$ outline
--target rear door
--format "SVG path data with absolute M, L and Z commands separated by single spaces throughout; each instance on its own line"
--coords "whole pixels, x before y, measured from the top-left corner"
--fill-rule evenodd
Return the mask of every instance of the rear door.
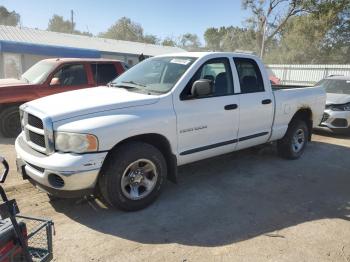
M 112 63 L 94 63 L 96 64 L 91 64 L 91 68 L 93 76 L 94 81 L 96 86 L 106 85 L 118 76 L 117 69 L 116 71 L 116 66 Z
M 239 98 L 240 104 L 239 129 L 238 136 L 239 142 L 236 149 L 244 148 L 248 147 L 266 142 L 270 136 L 273 119 L 273 98 L 270 90 L 266 90 L 263 77 L 257 62 L 253 59 L 249 58 L 233 58 L 236 68 L 240 85 L 240 91 Z
M 174 105 L 177 118 L 178 147 L 179 157 L 179 164 L 183 164 L 189 162 L 220 154 L 232 151 L 234 150 L 237 142 L 238 123 L 239 119 L 238 106 L 238 96 L 235 94 L 231 67 L 232 63 L 228 57 L 221 57 L 208 60 L 202 65 L 183 89 L 179 98 L 174 98 Z M 214 82 L 214 92 L 211 96 L 190 98 L 192 84 L 198 79 L 208 79 Z

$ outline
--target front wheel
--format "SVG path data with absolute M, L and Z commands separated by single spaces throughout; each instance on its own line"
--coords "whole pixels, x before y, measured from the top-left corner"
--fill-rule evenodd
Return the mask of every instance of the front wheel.
M 277 146 L 278 152 L 281 156 L 287 159 L 296 159 L 300 157 L 303 153 L 307 145 L 308 141 L 309 134 L 309 130 L 305 122 L 306 121 L 298 120 L 300 119 L 296 119 L 291 122 L 285 135 L 282 139 L 277 142 Z
M 127 211 L 134 211 L 145 208 L 153 202 L 159 195 L 165 178 L 167 173 L 167 168 L 165 159 L 161 152 L 156 148 L 149 144 L 141 142 L 132 142 L 121 146 L 107 159 L 102 170 L 102 173 L 98 183 L 101 194 L 108 204 Z
M 10 106 L 12 107 L 5 108 L 0 114 L 0 130 L 4 137 L 11 138 L 18 136 L 21 131 L 20 118 L 19 110 L 18 106 Z

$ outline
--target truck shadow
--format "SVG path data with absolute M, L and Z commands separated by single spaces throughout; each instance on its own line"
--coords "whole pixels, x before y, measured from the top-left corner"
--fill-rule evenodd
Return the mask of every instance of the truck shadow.
M 319 129 L 314 129 L 313 132 L 313 134 L 320 135 L 326 137 L 330 137 L 334 138 L 350 140 L 350 132 L 346 133 L 342 133 L 338 134 L 337 133 L 333 133 L 330 131 Z
M 52 202 L 54 208 L 76 221 L 99 232 L 146 244 L 176 243 L 193 246 L 220 246 L 262 235 L 269 237 L 284 237 L 278 231 L 304 222 L 329 218 L 338 218 L 350 221 L 350 163 L 348 159 L 350 148 L 318 142 L 312 142 L 302 158 L 296 161 L 283 160 L 277 157 L 274 147 L 268 146 L 262 149 L 251 149 L 222 156 L 188 165 L 179 169 L 179 185 L 168 184 L 158 201 L 146 209 L 136 212 L 129 213 L 102 207 L 95 201 L 89 201 L 79 206 L 70 200 L 60 200 Z

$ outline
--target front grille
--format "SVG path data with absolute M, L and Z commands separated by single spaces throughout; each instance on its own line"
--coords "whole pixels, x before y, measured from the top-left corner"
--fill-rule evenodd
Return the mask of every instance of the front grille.
M 48 117 L 39 112 L 34 111 L 30 108 L 25 108 L 22 112 L 22 120 L 24 135 L 23 137 L 28 146 L 38 152 L 45 154 L 50 154 L 54 152 L 53 135 L 52 122 L 51 118 Z
M 45 148 L 45 139 L 44 135 L 38 134 L 32 131 L 28 130 L 29 140 L 30 141 L 39 146 L 43 148 Z
M 324 112 L 321 122 L 324 122 L 328 120 L 329 118 L 329 114 L 325 113 Z
M 39 118 L 31 114 L 28 114 L 28 124 L 31 126 L 35 127 L 39 129 L 44 129 L 42 120 Z

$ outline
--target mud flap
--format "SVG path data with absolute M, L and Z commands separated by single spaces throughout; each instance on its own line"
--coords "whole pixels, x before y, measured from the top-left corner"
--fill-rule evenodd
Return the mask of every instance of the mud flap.
M 167 161 L 168 170 L 167 179 L 172 182 L 176 184 L 177 184 L 177 159 L 175 155 L 171 154 Z

